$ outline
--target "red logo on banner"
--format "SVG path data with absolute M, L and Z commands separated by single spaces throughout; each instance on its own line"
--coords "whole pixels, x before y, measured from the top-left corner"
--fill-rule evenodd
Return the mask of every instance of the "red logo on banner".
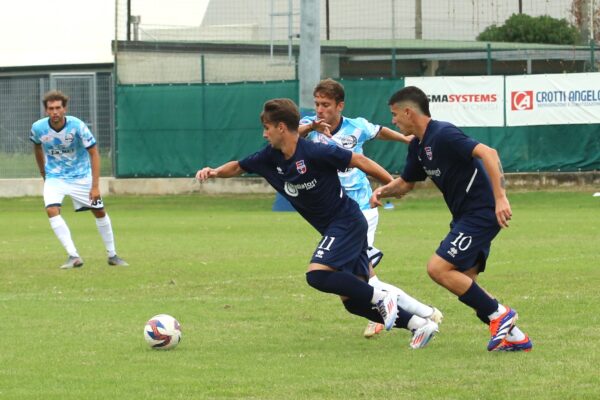
M 515 92 L 511 92 L 511 110 L 515 111 L 524 110 L 533 110 L 533 91 L 517 91 Z

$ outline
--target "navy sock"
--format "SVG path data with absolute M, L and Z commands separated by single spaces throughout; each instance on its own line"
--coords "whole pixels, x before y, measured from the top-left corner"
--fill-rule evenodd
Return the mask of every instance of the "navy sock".
M 398 313 L 397 318 L 395 322 L 395 327 L 398 328 L 408 329 L 408 323 L 411 318 L 412 318 L 414 314 L 412 314 L 399 307 L 398 308 Z
M 369 305 L 371 304 L 374 289 L 368 283 L 349 273 L 342 271 L 313 270 L 306 273 L 306 279 L 308 284 L 312 287 L 322 292 L 331 293 L 351 298 Z
M 349 299 L 343 302 L 344 306 L 348 312 L 365 318 L 369 320 L 374 322 L 383 323 L 381 316 L 377 310 L 372 308 L 373 306 L 369 303 L 362 302 L 354 299 Z
M 486 317 L 496 311 L 498 307 L 498 303 L 496 299 L 492 298 L 473 281 L 472 284 L 464 294 L 458 297 L 459 301 L 476 310 L 478 316 L 481 319 L 480 315 Z
M 489 325 L 490 323 L 490 321 L 488 315 L 490 314 L 485 314 L 478 310 L 476 310 L 476 314 L 477 316 L 484 324 Z
M 383 323 L 382 317 L 376 309 L 375 310 L 371 304 L 366 304 L 353 299 L 349 299 L 343 302 L 343 303 L 348 312 L 365 318 L 374 322 Z M 398 306 L 398 314 L 394 327 L 399 328 L 408 329 L 408 321 L 412 318 L 413 314 L 409 313 Z

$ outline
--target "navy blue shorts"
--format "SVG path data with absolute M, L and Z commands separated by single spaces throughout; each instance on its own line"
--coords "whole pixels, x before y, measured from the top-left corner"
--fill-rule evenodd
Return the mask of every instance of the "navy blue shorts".
M 485 270 L 486 262 L 490 252 L 491 242 L 499 232 L 501 228 L 498 224 L 495 213 L 488 210 L 481 210 L 480 212 L 468 214 L 452 221 L 450 225 L 451 230 L 442 242 L 436 252 L 437 255 L 455 266 L 458 270 L 465 271 L 473 267 L 477 266 L 480 273 Z
M 357 214 L 357 218 L 349 223 L 347 219 L 340 221 L 334 221 L 325 231 L 311 259 L 311 263 L 315 263 L 322 264 L 341 271 L 345 271 L 368 279 L 369 275 L 369 261 L 367 253 L 367 231 L 368 227 L 367 222 L 362 214 Z

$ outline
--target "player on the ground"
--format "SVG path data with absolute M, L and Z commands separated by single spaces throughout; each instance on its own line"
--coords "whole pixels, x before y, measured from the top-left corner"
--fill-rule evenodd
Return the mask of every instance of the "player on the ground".
M 468 137 L 458 128 L 450 123 L 431 119 L 427 95 L 417 87 L 409 86 L 395 93 L 389 100 L 393 123 L 403 132 L 415 135 L 409 146 L 405 167 L 401 176 L 390 183 L 374 190 L 371 200 L 373 206 L 381 205 L 381 197 L 402 196 L 412 190 L 416 181 L 423 181 L 429 176 L 442 193 L 452 216 L 450 231 L 428 262 L 427 269 L 429 276 L 437 283 L 456 295 L 461 302 L 474 309 L 479 319 L 489 326 L 491 337 L 486 348 L 490 351 L 528 351 L 532 349 L 532 341 L 515 324 L 518 316 L 516 311 L 500 303 L 476 283 L 478 274 L 484 272 L 492 241 L 502 228 L 507 228 L 513 213 L 506 195 L 504 175 L 497 151 Z
M 358 154 L 363 154 L 363 146 L 367 141 L 375 139 L 397 141 L 408 144 L 413 137 L 402 134 L 386 127 L 374 124 L 363 118 L 349 118 L 342 115 L 345 104 L 345 91 L 343 85 L 332 79 L 324 79 L 318 83 L 313 92 L 316 115 L 303 118 L 300 122 L 299 133 L 308 140 L 318 143 L 331 143 Z M 377 208 L 371 208 L 369 202 L 372 192 L 371 185 L 365 173 L 357 168 L 349 168 L 338 172 L 339 179 L 347 195 L 357 202 L 368 223 L 368 254 L 373 267 L 377 266 L 383 255 L 381 251 L 373 246 L 379 217 Z M 438 324 L 442 322 L 443 314 L 434 307 L 423 304 L 410 296 L 400 289 L 381 281 L 371 268 L 369 284 L 379 289 L 397 292 L 399 305 L 406 310 L 422 317 L 431 319 Z M 383 325 L 369 320 L 363 334 L 367 338 L 372 337 L 383 330 Z
M 383 324 L 388 330 L 394 327 L 409 329 L 413 332 L 411 348 L 423 348 L 438 330 L 438 325 L 433 321 L 416 316 L 397 306 L 397 294 L 375 288 L 367 283 L 370 265 L 367 254 L 367 223 L 357 204 L 346 195 L 341 186 L 336 172 L 350 167 L 360 169 L 383 183 L 392 181 L 391 175 L 380 166 L 366 157 L 334 146 L 310 142 L 299 137 L 298 132 L 299 112 L 294 102 L 288 99 L 274 99 L 265 103 L 261 117 L 264 129 L 263 136 L 269 143 L 264 149 L 239 161 L 232 161 L 215 168 L 206 167 L 196 172 L 196 178 L 201 182 L 211 178 L 229 178 L 248 172 L 263 176 L 322 236 L 309 264 L 306 278 L 309 285 L 320 291 L 340 295 L 345 307 L 349 312 Z
M 43 104 L 48 117 L 39 120 L 32 125 L 30 139 L 34 144 L 34 154 L 40 173 L 44 180 L 44 202 L 51 227 L 68 254 L 67 260 L 60 268 L 69 269 L 83 266 L 83 260 L 80 256 L 71 237 L 70 230 L 61 215 L 61 207 L 65 194 L 70 196 L 76 211 L 91 210 L 96 219 L 96 224 L 106 248 L 109 265 L 124 266 L 129 265 L 116 254 L 113 232 L 110 219 L 104 208 L 99 188 L 100 158 L 95 139 L 85 123 L 77 118 L 66 115 L 68 97 L 59 91 L 50 91 L 43 97 Z

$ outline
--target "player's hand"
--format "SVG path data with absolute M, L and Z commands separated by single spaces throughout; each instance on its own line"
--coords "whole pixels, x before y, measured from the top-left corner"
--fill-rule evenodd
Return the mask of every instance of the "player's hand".
M 215 178 L 217 175 L 216 169 L 211 168 L 209 167 L 205 167 L 204 169 L 198 170 L 195 176 L 195 177 L 198 181 L 202 183 L 203 182 L 210 178 Z
M 381 197 L 381 192 L 377 190 L 373 191 L 373 192 L 369 202 L 371 208 L 375 208 L 383 205 L 380 199 Z
M 101 200 L 101 196 L 100 191 L 98 187 L 92 187 L 89 194 L 89 198 L 90 202 L 94 205 L 97 204 L 98 201 Z
M 505 195 L 501 198 L 496 200 L 496 207 L 495 211 L 498 223 L 502 228 L 509 228 L 509 222 L 512 217 L 512 211 L 508 200 Z
M 325 136 L 330 137 L 332 136 L 330 132 L 331 130 L 331 125 L 327 123 L 320 119 L 316 119 L 311 123 L 311 128 L 313 131 L 317 131 L 323 133 Z

